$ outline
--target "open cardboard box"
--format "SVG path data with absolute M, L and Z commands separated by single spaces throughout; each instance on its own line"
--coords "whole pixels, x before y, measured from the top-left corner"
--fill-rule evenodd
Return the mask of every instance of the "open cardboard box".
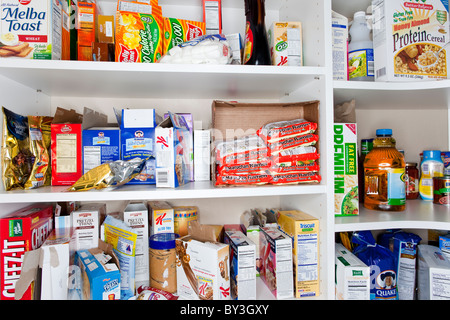
M 242 103 L 226 101 L 214 100 L 212 104 L 212 139 L 213 143 L 224 140 L 239 138 L 248 135 L 255 134 L 258 129 L 267 124 L 272 122 L 301 119 L 317 123 L 317 130 L 314 132 L 320 136 L 319 111 L 319 106 L 320 102 L 316 100 L 300 102 L 282 103 Z M 212 162 L 212 180 L 215 181 L 215 161 Z M 317 151 L 320 155 L 320 138 L 316 145 Z M 320 166 L 320 158 L 317 161 Z M 212 151 L 215 155 L 214 147 Z

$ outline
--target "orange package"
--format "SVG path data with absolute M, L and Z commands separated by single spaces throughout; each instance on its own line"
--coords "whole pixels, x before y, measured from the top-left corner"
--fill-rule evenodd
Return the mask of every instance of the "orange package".
M 78 50 L 78 60 L 88 61 L 92 61 L 92 43 L 95 42 L 95 29 L 96 7 L 95 3 L 91 3 L 83 1 L 79 1 L 77 4 L 78 10 Z
M 157 14 L 150 14 L 122 11 L 117 11 L 116 30 L 115 57 L 116 62 L 152 63 L 157 61 L 163 55 L 163 29 L 163 20 L 161 15 Z
M 171 48 L 176 46 L 184 42 L 192 40 L 197 37 L 201 36 L 205 34 L 205 23 L 201 22 L 165 17 L 164 20 L 164 54 L 168 52 Z

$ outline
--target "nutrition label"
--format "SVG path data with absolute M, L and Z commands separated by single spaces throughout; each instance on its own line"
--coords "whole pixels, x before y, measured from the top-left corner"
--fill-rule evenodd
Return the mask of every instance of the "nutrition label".
M 304 234 L 298 235 L 297 240 L 297 280 L 300 281 L 318 280 L 318 243 L 317 234 Z

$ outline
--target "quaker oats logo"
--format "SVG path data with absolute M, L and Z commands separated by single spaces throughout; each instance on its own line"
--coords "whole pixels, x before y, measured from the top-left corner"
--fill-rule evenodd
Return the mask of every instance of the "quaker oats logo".
M 138 130 L 138 131 L 135 132 L 135 137 L 138 138 L 143 138 L 144 134 L 143 131 Z
M 394 271 L 390 270 L 386 270 L 386 271 L 380 273 L 377 278 L 376 281 L 379 288 L 387 289 L 391 289 L 396 287 L 396 275 Z
M 98 135 L 99 138 L 104 138 L 105 135 L 104 132 L 99 132 Z

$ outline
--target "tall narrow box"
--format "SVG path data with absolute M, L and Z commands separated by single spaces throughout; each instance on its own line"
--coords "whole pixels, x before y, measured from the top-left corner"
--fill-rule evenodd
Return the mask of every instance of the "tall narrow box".
M 89 249 L 97 247 L 100 236 L 100 225 L 106 215 L 106 203 L 86 203 L 76 210 L 71 213 L 72 226 L 74 230 L 76 241 L 75 250 Z
M 333 80 L 348 81 L 348 18 L 332 10 L 332 46 L 333 68 Z
M 207 35 L 214 34 L 222 34 L 222 9 L 221 0 L 203 0 L 203 21 L 205 24 L 205 31 Z
M 53 209 L 51 205 L 39 204 L 34 204 L 2 217 L 0 221 L 0 286 L 1 290 L 0 295 L 0 300 L 15 300 L 15 286 L 20 277 L 23 259 L 25 252 L 37 249 L 42 245 L 52 230 Z M 33 292 L 30 286 L 22 296 L 22 300 L 31 300 L 33 297 Z
M 77 56 L 78 60 L 85 61 L 92 61 L 92 45 L 95 41 L 96 37 L 96 16 L 97 14 L 96 3 L 92 2 L 82 1 L 78 1 L 77 4 L 78 13 L 77 20 L 78 24 L 77 27 L 78 31 Z
M 293 252 L 292 256 L 294 269 L 295 294 L 296 298 L 314 296 L 316 297 L 320 295 L 319 258 L 319 220 L 311 215 L 298 210 L 293 210 L 289 211 L 279 211 L 278 223 L 282 231 L 291 237 L 293 244 Z
M 174 233 L 174 210 L 172 206 L 168 203 L 164 201 L 148 201 L 149 216 L 150 232 L 151 235 L 159 233 Z
M 194 181 L 207 181 L 211 180 L 211 130 L 206 130 L 194 129 L 193 135 L 194 137 Z

